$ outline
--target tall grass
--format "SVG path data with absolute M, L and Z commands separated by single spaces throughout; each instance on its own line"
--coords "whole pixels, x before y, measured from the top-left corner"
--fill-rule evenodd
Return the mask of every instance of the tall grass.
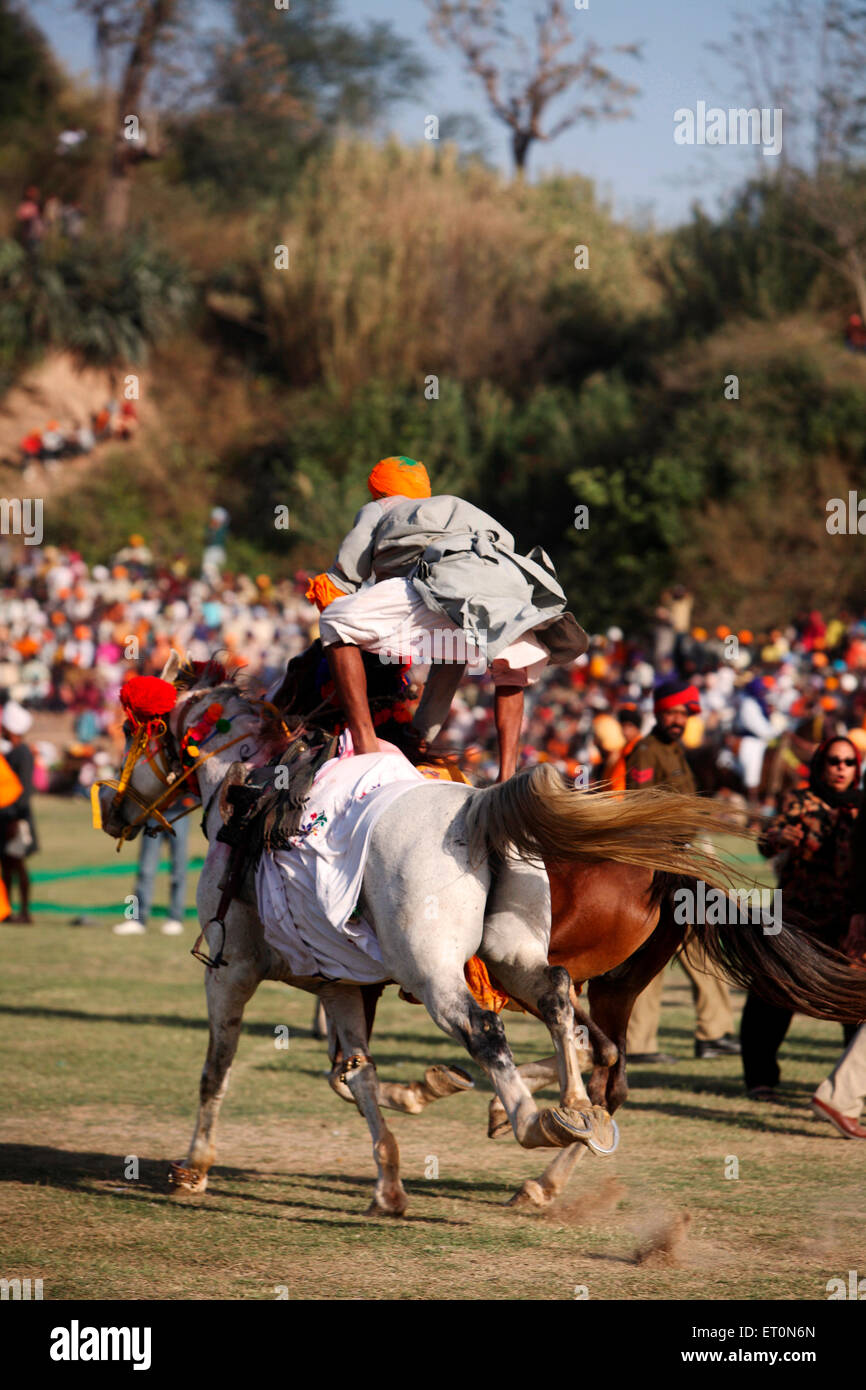
M 279 228 L 278 243 L 289 247 L 290 269 L 275 271 L 271 247 L 261 246 L 254 282 L 272 352 L 292 381 L 321 380 L 348 395 L 370 378 L 387 378 L 397 386 L 433 375 L 448 375 L 468 383 L 489 378 L 516 392 L 538 379 L 540 363 L 548 356 L 563 301 L 590 294 L 614 315 L 627 314 L 646 300 L 651 285 L 633 245 L 594 201 L 591 185 L 580 179 L 558 180 L 555 192 L 515 187 L 479 164 L 459 165 L 455 147 L 406 147 L 393 142 L 384 147 L 344 140 L 322 161 L 307 169 L 292 199 L 290 216 Z M 574 246 L 579 243 L 590 245 L 591 270 L 574 269 Z

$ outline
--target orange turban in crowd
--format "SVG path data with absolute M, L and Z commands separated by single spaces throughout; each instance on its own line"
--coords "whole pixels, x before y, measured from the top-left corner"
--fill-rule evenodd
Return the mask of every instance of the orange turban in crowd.
M 368 479 L 368 487 L 374 499 L 383 496 L 405 496 L 411 498 L 424 498 L 432 495 L 429 477 L 423 464 L 404 456 L 393 456 L 381 460 L 372 471 Z

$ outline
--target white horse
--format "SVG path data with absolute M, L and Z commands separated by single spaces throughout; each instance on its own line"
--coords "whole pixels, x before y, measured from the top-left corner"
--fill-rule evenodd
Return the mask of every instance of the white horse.
M 605 1153 L 615 1148 L 616 1130 L 606 1110 L 591 1105 L 581 1077 L 568 973 L 547 963 L 551 910 L 546 872 L 530 856 L 606 858 L 664 868 L 683 855 L 681 838 L 654 831 L 654 803 L 573 793 L 551 768 L 539 767 L 500 786 L 479 790 L 449 781 L 414 785 L 380 816 L 370 839 L 359 907 L 377 934 L 384 975 L 423 1003 L 444 1033 L 461 1042 L 489 1078 L 522 1147 L 565 1148 L 579 1142 Z M 116 837 L 131 838 L 130 826 L 143 824 L 155 802 L 166 808 L 166 782 L 175 783 L 182 769 L 177 753 L 183 731 L 196 724 L 206 706 L 219 698 L 232 733 L 195 765 L 209 849 L 198 887 L 197 906 L 211 960 L 221 956 L 225 964 L 205 971 L 210 1035 L 200 1088 L 200 1107 L 188 1157 L 172 1167 L 173 1186 L 202 1192 L 215 1156 L 215 1127 L 240 1033 L 244 1007 L 263 979 L 280 980 L 318 995 L 324 1002 L 343 1057 L 340 1079 L 369 1123 L 378 1175 L 371 1212 L 402 1215 L 408 1202 L 400 1179 L 398 1146 L 381 1113 L 382 1094 L 370 1055 L 361 993 L 355 981 L 293 976 L 268 945 L 256 907 L 234 898 L 221 925 L 215 920 L 230 852 L 215 836 L 221 824 L 219 793 L 232 761 L 262 766 L 272 751 L 263 735 L 261 706 L 231 683 L 197 685 L 180 695 L 166 725 L 114 794 L 107 785 L 98 791 L 104 830 Z M 480 1008 L 465 983 L 464 964 L 477 953 L 505 989 L 536 1008 L 551 1033 L 558 1064 L 560 1105 L 539 1111 L 511 1056 L 500 1016 Z M 432 925 L 423 910 L 435 888 L 439 919 Z M 173 678 L 177 668 L 170 663 L 163 678 Z

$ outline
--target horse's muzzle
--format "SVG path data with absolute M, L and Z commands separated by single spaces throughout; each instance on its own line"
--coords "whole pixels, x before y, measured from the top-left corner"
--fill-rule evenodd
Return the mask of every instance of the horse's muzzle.
M 122 801 L 119 806 L 115 806 L 116 793 L 114 788 L 103 786 L 98 789 L 98 799 L 103 831 L 115 839 L 119 838 L 127 826 L 122 814 Z M 140 832 L 140 824 L 128 832 L 126 839 L 134 839 Z

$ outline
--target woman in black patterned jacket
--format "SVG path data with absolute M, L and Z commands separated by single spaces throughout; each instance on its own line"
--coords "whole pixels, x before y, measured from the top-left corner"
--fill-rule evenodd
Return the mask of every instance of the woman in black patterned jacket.
M 759 851 L 767 858 L 779 856 L 778 877 L 784 915 L 802 915 L 819 938 L 830 946 L 841 948 L 849 929 L 853 865 L 852 838 L 861 803 L 859 753 L 847 738 L 835 737 L 821 744 L 811 759 L 809 786 L 788 796 L 782 811 L 769 823 L 758 841 Z M 780 1075 L 777 1054 L 793 1016 L 792 1012 L 769 1004 L 750 990 L 742 1016 L 741 1041 L 746 1089 L 754 1099 L 771 1100 Z M 846 1028 L 846 1039 L 854 1031 Z

